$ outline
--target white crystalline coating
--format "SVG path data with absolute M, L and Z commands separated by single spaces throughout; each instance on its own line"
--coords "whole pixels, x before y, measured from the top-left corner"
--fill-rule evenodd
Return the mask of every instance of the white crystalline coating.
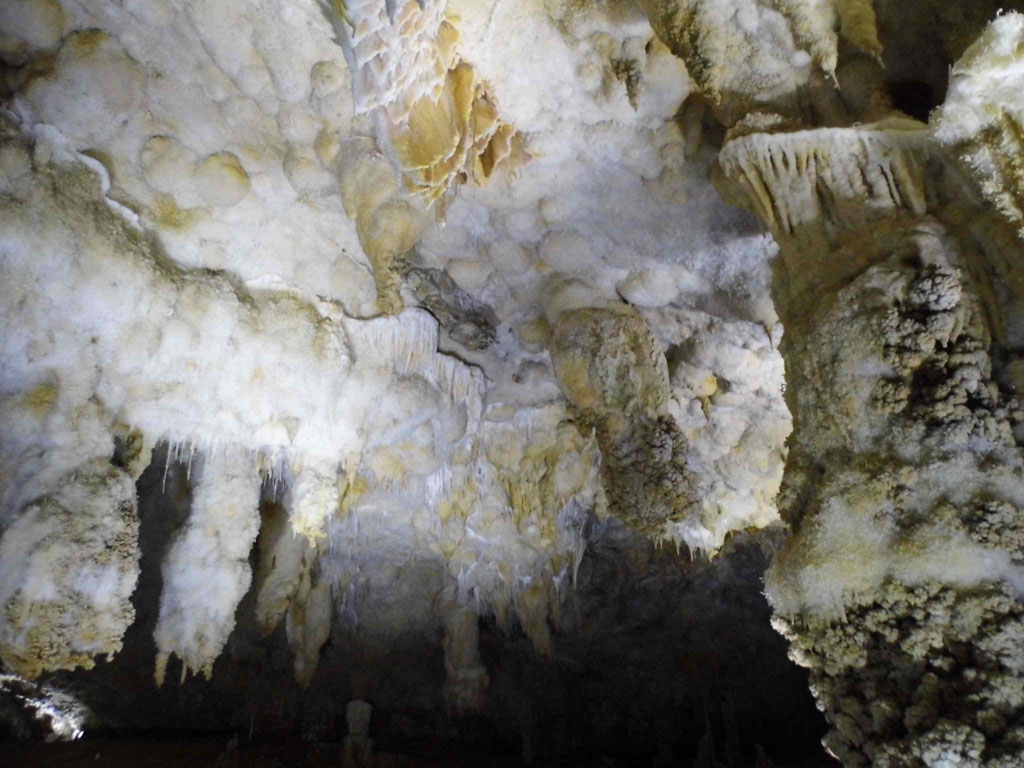
M 829 620 L 845 620 L 844 605 L 877 593 L 888 578 L 913 586 L 939 581 L 962 588 L 1006 580 L 1020 593 L 1024 588 L 1024 570 L 1014 563 L 1011 553 L 984 547 L 939 522 L 927 529 L 915 532 L 913 542 L 901 541 L 897 527 L 878 512 L 887 503 L 880 498 L 864 498 L 862 504 L 850 504 L 834 498 L 828 500 L 805 535 L 800 568 L 775 567 L 766 580 L 765 594 L 776 612 L 783 616 L 794 616 L 802 612 Z M 947 474 L 956 483 L 973 481 L 971 467 L 945 467 Z
M 328 10 L 345 50 L 353 75 L 357 114 L 372 113 L 379 144 L 397 163 L 406 188 L 427 205 L 439 204 L 438 213 L 443 219 L 446 197 L 453 186 L 472 180 L 484 184 L 498 168 L 515 168 L 527 159 L 522 136 L 502 119 L 487 84 L 477 78 L 471 63 L 461 60 L 456 17 L 446 15 L 446 0 L 363 0 Z M 363 245 L 372 260 L 380 260 L 373 247 L 367 223 L 360 217 L 358 222 Z M 361 195 L 375 198 L 377 191 L 366 188 Z M 391 267 L 374 263 L 376 271 Z M 379 289 L 383 276 L 376 274 Z
M 840 55 L 840 36 L 881 63 L 882 49 L 872 0 L 640 0 L 659 35 L 677 55 L 684 59 L 697 83 L 728 126 L 756 111 L 805 116 L 811 124 L 829 123 L 829 119 L 807 108 L 818 96 L 829 100 L 828 90 L 836 84 L 836 70 Z
M 952 68 L 949 87 L 945 100 L 934 117 L 936 137 L 941 141 L 952 144 L 977 138 L 986 128 L 995 126 L 1008 115 L 1019 119 L 1019 87 L 1024 77 L 1024 57 L 1020 53 L 1021 42 L 1024 38 L 1024 14 L 1012 12 L 1000 16 L 992 22 Z
M 401 540 L 410 550 L 438 546 L 445 509 L 458 506 L 459 531 L 469 515 L 463 546 L 450 550 L 453 573 L 487 552 L 476 606 L 508 605 L 523 573 L 540 576 L 558 549 L 554 527 L 543 536 L 539 528 L 571 498 L 580 498 L 583 509 L 593 509 L 596 456 L 591 450 L 582 472 L 568 469 L 575 454 L 559 458 L 559 483 L 548 506 L 522 508 L 528 517 L 516 525 L 507 493 L 519 485 L 517 457 L 503 459 L 503 481 L 488 462 L 475 466 L 472 446 L 480 437 L 485 386 L 481 372 L 437 351 L 437 322 L 419 310 L 368 321 L 348 319 L 326 303 L 317 310 L 287 295 L 265 292 L 240 301 L 233 288 L 213 277 L 164 270 L 154 264 L 144 245 L 116 226 L 97 230 L 86 201 L 95 188 L 85 173 L 79 199 L 68 181 L 59 225 L 49 193 L 38 187 L 25 193 L 55 225 L 41 229 L 9 217 L 4 242 L 11 326 L 34 329 L 33 334 L 5 336 L 9 360 L 35 360 L 7 369 L 14 387 L 56 368 L 67 391 L 99 391 L 112 415 L 98 417 L 137 425 L 153 439 L 198 447 L 200 455 L 212 454 L 196 492 L 191 522 L 168 556 L 162 616 L 157 633 L 162 665 L 171 652 L 183 658 L 187 669 L 208 671 L 230 629 L 234 609 L 249 580 L 245 556 L 256 526 L 257 468 L 267 459 L 285 464 L 290 484 L 285 498 L 295 530 L 317 538 L 328 527 L 339 498 L 339 462 L 345 465 L 347 511 L 362 545 L 379 529 L 384 552 Z M 312 585 L 300 600 L 285 599 L 302 675 L 307 679 L 329 619 L 322 606 L 329 586 Z M 235 552 L 216 533 L 230 528 L 216 517 L 221 504 L 245 498 L 250 517 L 236 515 Z M 562 408 L 548 408 L 532 433 L 540 449 L 550 452 Z M 222 579 L 212 603 L 188 604 L 204 583 Z M 73 225 L 80 248 L 73 264 L 58 262 Z M 532 421 L 525 417 L 511 433 L 522 446 Z M 579 552 L 578 524 L 564 548 Z M 44 405 L 49 402 L 49 388 L 30 395 Z M 39 336 L 61 340 L 47 348 L 34 343 Z M 36 288 L 50 275 L 45 304 Z M 76 321 L 49 309 L 58 301 Z M 468 481 L 479 487 L 463 500 Z M 327 546 L 342 537 L 329 529 Z M 62 434 L 50 423 L 50 438 Z
M 753 134 L 730 141 L 719 156 L 724 173 L 732 179 L 740 179 L 759 217 L 770 227 L 790 235 L 801 225 L 844 214 L 842 208 L 826 209 L 818 187 L 823 184 L 837 200 L 870 201 L 872 206 L 904 208 L 919 215 L 925 211 L 924 174 L 933 141 L 925 126 L 910 120 L 896 120 L 880 125 L 857 128 L 801 131 L 785 134 Z
M 248 556 L 259 530 L 259 499 L 261 480 L 253 455 L 234 451 L 205 456 L 198 480 L 193 490 L 191 511 L 184 527 L 171 546 L 162 565 L 163 585 L 160 601 L 160 614 L 154 633 L 157 650 L 155 679 L 162 686 L 169 657 L 174 654 L 182 660 L 182 678 L 189 671 L 211 677 L 213 665 L 234 626 L 235 610 L 250 585 L 251 575 Z
M 480 390 L 479 374 L 436 352 L 437 324 L 427 313 L 412 311 L 390 319 L 333 321 L 289 295 L 268 292 L 243 300 L 227 281 L 206 279 L 199 275 L 162 270 L 147 254 L 140 259 L 139 243 L 111 246 L 86 222 L 75 235 L 62 227 L 38 228 L 5 215 L 3 272 L 10 326 L 33 330 L 4 336 L 5 360 L 25 359 L 39 338 L 55 339 L 51 348 L 20 369 L 11 368 L 12 387 L 54 368 L 62 370 L 65 387 L 89 388 L 99 394 L 111 414 L 154 438 L 202 446 L 233 444 L 274 455 L 312 455 L 311 471 L 330 476 L 330 469 L 317 470 L 317 461 L 335 461 L 359 449 L 380 397 L 396 375 L 415 374 L 444 389 L 451 401 L 473 405 L 468 393 Z M 71 263 L 61 258 L 66 244 L 73 236 L 86 245 Z M 35 286 L 45 286 L 45 300 Z
M 49 669 L 92 668 L 94 656 L 115 654 L 121 647 L 121 636 L 135 618 L 130 600 L 139 572 L 138 521 L 133 483 L 127 474 L 102 459 L 80 465 L 52 488 L 50 493 L 28 506 L 5 530 L 0 545 L 0 658 L 8 668 L 30 679 Z
M 386 107 L 392 123 L 401 123 L 406 119 L 413 104 L 424 96 L 436 96 L 447 73 L 450 61 L 445 58 L 438 44 L 439 29 L 445 18 L 446 0 L 384 0 L 351 0 L 344 5 L 350 26 L 349 46 L 354 75 L 353 82 L 357 113 L 368 113 L 379 107 Z
M 775 249 L 769 237 L 750 236 L 716 239 L 691 223 L 730 218 L 729 209 L 701 190 L 714 153 L 701 146 L 699 116 L 681 132 L 671 118 L 683 113 L 692 84 L 681 62 L 659 42 L 641 13 L 607 16 L 600 8 L 555 4 L 540 6 L 450 0 L 449 9 L 458 15 L 463 55 L 492 87 L 505 116 L 530 136 L 530 147 L 539 151 L 508 188 L 463 189 L 449 208 L 445 229 L 428 228 L 418 250 L 450 267 L 468 251 L 487 248 L 488 273 L 479 288 L 467 280 L 465 288 L 493 303 L 501 317 L 510 317 L 523 346 L 546 343 L 548 327 L 561 311 L 628 301 L 638 307 L 671 361 L 680 359 L 669 410 L 691 443 L 691 467 L 702 483 L 702 511 L 689 541 L 695 549 L 715 550 L 735 527 L 761 526 L 777 519 L 774 502 L 781 474 L 789 417 L 782 399 L 782 362 L 772 341 L 776 319 L 767 295 L 767 264 Z M 633 108 L 626 87 L 611 73 L 611 59 L 634 57 L 641 84 Z M 689 367 L 676 353 L 698 329 L 702 359 Z M 500 385 L 490 399 L 496 417 L 505 391 L 522 391 L 521 398 L 538 399 L 544 390 Z M 723 380 L 713 403 L 701 383 L 715 375 Z M 734 310 L 725 296 L 762 296 Z M 499 339 L 503 355 L 524 353 Z M 718 344 L 730 350 L 716 358 L 706 353 Z M 747 322 L 714 322 L 716 318 L 738 316 Z M 488 374 L 500 381 L 503 374 L 489 367 Z M 524 59 L 517 53 L 526 48 L 534 54 Z M 728 224 L 742 230 L 743 219 Z
M 340 499 L 337 463 L 313 458 L 292 469 L 292 481 L 288 493 L 289 520 L 293 531 L 300 532 L 312 542 L 325 537 L 329 518 L 337 512 Z
M 693 75 L 714 103 L 737 99 L 748 108 L 754 105 L 792 102 L 797 92 L 809 82 L 815 63 L 827 70 L 835 64 L 836 38 L 830 23 L 834 16 L 833 3 L 749 0 L 644 0 L 641 4 L 649 13 L 662 38 L 673 42 L 673 50 L 682 55 L 681 45 L 691 49 L 698 58 L 699 66 Z
M 17 506 L 67 472 L 70 454 L 108 459 L 114 431 L 238 462 L 234 479 L 271 467 L 297 546 L 257 598 L 260 625 L 286 621 L 298 675 L 307 680 L 332 619 L 368 633 L 432 625 L 435 594 L 453 578 L 459 607 L 524 625 L 539 649 L 547 649 L 561 600 L 579 575 L 592 519 L 608 513 L 597 442 L 572 424 L 545 350 L 552 317 L 573 308 L 634 303 L 671 363 L 670 415 L 686 435 L 701 494 L 700 512 L 671 534 L 695 551 L 715 551 L 730 530 L 771 522 L 789 422 L 782 400 L 778 331 L 767 288 L 774 247 L 747 218 L 707 192 L 715 153 L 684 65 L 658 40 L 640 11 L 611 4 L 469 2 L 347 2 L 362 64 L 352 75 L 315 0 L 168 2 L 69 6 L 67 30 L 103 30 L 51 38 L 56 66 L 14 99 L 19 121 L 36 144 L 0 147 L 0 316 L 3 320 L 0 413 L 11 427 L 0 449 L 0 485 Z M 467 354 L 425 310 L 381 317 L 374 279 L 380 270 L 344 212 L 342 160 L 363 159 L 357 193 L 385 191 L 376 170 L 394 174 L 366 137 L 351 140 L 353 114 L 383 106 L 400 117 L 411 101 L 436 91 L 456 54 L 470 64 L 507 119 L 537 142 L 536 158 L 488 189 L 462 187 L 448 210 L 448 228 L 430 226 L 412 258 L 450 273 L 462 294 L 495 311 L 494 344 Z M 208 670 L 230 626 L 212 631 L 200 614 L 231 619 L 244 574 L 243 535 L 229 553 L 197 523 L 188 527 L 167 566 L 178 575 L 191 563 L 214 578 L 222 554 L 229 587 L 214 605 L 173 609 L 162 619 L 163 653 L 183 654 L 188 668 Z M 392 258 L 420 232 L 394 194 L 369 241 Z M 742 19 L 751 29 L 779 29 L 778 13 Z M 216 512 L 210 488 L 196 503 L 195 522 Z M 76 87 L 89 91 L 89 103 L 74 102 Z
M 330 530 L 328 551 L 321 557 L 321 569 L 334 580 L 337 610 L 346 626 L 357 621 L 360 634 L 387 634 L 399 627 L 431 627 L 430 595 L 436 590 L 450 590 L 448 619 L 467 608 L 474 617 L 494 612 L 502 626 L 517 618 L 545 648 L 549 608 L 561 598 L 549 586 L 582 556 L 586 518 L 601 508 L 595 495 L 599 457 L 593 445 L 581 444 L 574 428 L 562 423 L 564 408 L 552 406 L 542 409 L 521 409 L 512 423 L 483 422 L 473 440 L 461 439 L 450 450 L 443 469 L 420 480 L 410 475 L 400 482 L 382 483 L 364 469 L 356 476 L 343 502 L 344 520 L 335 519 Z M 465 655 L 474 652 L 463 640 L 454 640 L 455 670 L 450 679 L 453 707 L 470 707 L 478 700 L 487 675 Z M 522 603 L 522 592 L 532 589 L 532 596 Z M 455 624 L 472 621 L 466 613 Z
M 165 3 L 138 3 L 129 14 L 107 3 L 64 4 L 68 34 L 60 43 L 54 70 L 17 94 L 12 103 L 28 125 L 45 124 L 106 165 L 113 180 L 111 197 L 136 213 L 145 228 L 157 234 L 168 257 L 184 266 L 229 271 L 241 280 L 275 280 L 278 287 L 309 296 L 317 294 L 339 302 L 354 316 L 374 314 L 374 285 L 355 231 L 336 196 L 325 194 L 322 184 L 331 164 L 331 146 L 351 133 L 353 101 L 344 54 L 333 38 L 333 30 L 315 1 L 274 0 L 268 4 L 176 0 Z M 45 5 L 19 2 L 12 6 Z
M 827 73 L 834 76 L 838 55 L 837 17 L 835 6 L 841 4 L 844 0 L 777 0 L 776 5 L 791 21 L 795 40 L 802 48 L 810 53 L 815 63 Z
M 647 311 L 644 315 L 653 328 L 658 329 L 667 347 L 672 338 L 684 339 L 672 352 L 671 369 L 672 398 L 668 409 L 688 440 L 690 453 L 688 465 L 698 484 L 699 513 L 666 527 L 662 538 L 688 547 L 691 553 L 714 553 L 722 546 L 729 532 L 753 526 L 760 528 L 777 521 L 775 498 L 781 481 L 785 454 L 784 442 L 791 429 L 791 418 L 782 398 L 784 370 L 777 348 L 782 325 L 771 328 L 755 323 L 722 319 L 692 309 L 669 319 L 666 312 Z
M 1007 13 L 996 18 L 969 48 L 951 70 L 949 87 L 945 102 L 932 114 L 931 123 L 937 140 L 951 147 L 975 176 L 984 195 L 1024 234 L 1024 169 L 1020 163 L 1024 150 L 1024 111 L 1019 98 L 1024 79 L 1024 13 Z

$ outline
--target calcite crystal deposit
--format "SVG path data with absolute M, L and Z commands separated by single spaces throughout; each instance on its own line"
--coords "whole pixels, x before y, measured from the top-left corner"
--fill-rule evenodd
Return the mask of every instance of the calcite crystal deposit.
M 1011 145 L 995 126 L 1012 125 L 1013 100 L 996 100 L 1022 41 L 1019 14 L 997 19 L 952 70 L 949 99 L 933 116 L 932 127 L 896 115 L 871 124 L 809 129 L 810 114 L 792 115 L 789 99 L 757 104 L 720 93 L 711 93 L 731 110 L 758 110 L 760 115 L 742 118 L 720 154 L 723 192 L 748 206 L 772 232 L 781 249 L 772 292 L 786 332 L 780 349 L 786 362 L 787 402 L 795 420 L 779 504 L 793 532 L 765 580 L 777 627 L 790 639 L 792 657 L 811 669 L 811 685 L 832 727 L 824 743 L 846 765 L 1014 765 L 1022 758 L 1020 679 L 1013 637 L 1019 628 L 1021 574 L 1017 531 L 1024 501 L 1021 407 L 1013 377 L 1020 336 L 1019 246 L 1005 224 L 1016 220 Z
M 511 3 L 494 0 L 100 0 L 10 0 L 0 11 L 0 663 L 25 680 L 108 661 L 131 639 L 147 654 L 146 675 L 167 688 L 230 663 L 259 668 L 253 648 L 281 642 L 307 711 L 333 674 L 320 664 L 354 632 L 380 647 L 426 637 L 446 680 L 439 693 L 451 717 L 509 709 L 531 760 L 540 726 L 491 646 L 491 628 L 555 669 L 597 623 L 581 606 L 608 594 L 646 616 L 619 584 L 606 588 L 585 561 L 612 552 L 629 562 L 634 586 L 657 569 L 647 546 L 678 552 L 678 574 L 718 595 L 761 577 L 737 561 L 749 540 L 774 556 L 762 589 L 828 723 L 825 747 L 846 766 L 1016 766 L 1024 754 L 1024 403 L 1024 15 L 982 1 L 969 9 L 936 0 L 671 0 Z M 400 694 L 374 686 L 376 660 L 349 678 L 349 697 L 387 710 Z M 702 688 L 702 652 L 677 650 L 680 687 Z M 182 509 L 149 529 L 143 509 Z M 662 572 L 659 590 L 684 589 Z

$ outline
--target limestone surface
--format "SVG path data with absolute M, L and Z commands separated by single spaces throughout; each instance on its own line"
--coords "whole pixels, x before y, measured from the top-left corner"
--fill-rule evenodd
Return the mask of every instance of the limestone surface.
M 678 590 L 681 579 L 760 579 L 753 566 L 705 564 L 737 539 L 779 542 L 763 590 L 829 724 L 825 745 L 848 766 L 1013 766 L 1024 749 L 1020 598 L 1024 583 L 1024 326 L 1023 15 L 928 1 L 690 0 L 500 2 L 496 0 L 12 0 L 0 7 L 0 625 L 0 661 L 29 680 L 110 658 L 142 633 L 164 700 L 228 668 L 282 665 L 306 704 L 341 695 L 321 661 L 358 636 L 367 648 L 424 646 L 444 717 L 514 711 L 525 760 L 536 756 L 536 715 L 521 696 L 515 664 L 565 670 L 571 636 L 644 621 L 673 597 L 632 599 L 624 588 Z M 345 702 L 375 701 L 369 692 L 378 659 L 346 680 Z M 671 578 L 651 564 L 663 544 L 685 555 Z M 660 661 L 699 683 L 703 660 Z M 140 498 L 175 515 L 139 524 Z M 696 759 L 714 765 L 713 731 L 710 720 Z M 598 594 L 630 607 L 594 617 Z M 656 737 L 638 713 L 620 731 Z M 494 633 L 518 655 L 495 662 Z M 629 561 L 629 579 L 607 564 Z

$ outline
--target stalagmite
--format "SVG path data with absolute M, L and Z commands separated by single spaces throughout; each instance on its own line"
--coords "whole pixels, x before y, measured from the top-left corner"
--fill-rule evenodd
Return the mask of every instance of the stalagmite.
M 291 526 L 286 512 L 279 504 L 261 504 L 261 520 L 259 536 L 259 558 L 255 575 L 256 593 L 256 618 L 261 634 L 268 635 L 275 630 L 293 603 L 303 581 L 308 579 L 308 572 L 316 558 L 316 550 L 304 536 L 297 535 Z
M 445 700 L 453 712 L 464 713 L 478 711 L 484 707 L 489 678 L 479 654 L 479 617 L 471 607 L 459 605 L 456 591 L 449 588 L 443 597 L 444 603 L 442 610 L 445 629 L 445 638 L 444 642 L 446 679 L 445 686 Z
M 286 634 L 294 655 L 293 665 L 296 679 L 303 686 L 309 684 L 316 670 L 320 652 L 330 633 L 333 608 L 331 582 L 321 576 L 314 581 L 307 571 L 289 608 L 286 618 Z
M 373 764 L 373 741 L 369 737 L 369 729 L 373 706 L 367 702 L 359 700 L 352 700 L 346 706 L 346 716 L 349 732 L 345 739 L 344 748 L 345 752 L 343 765 L 347 768 L 370 768 Z

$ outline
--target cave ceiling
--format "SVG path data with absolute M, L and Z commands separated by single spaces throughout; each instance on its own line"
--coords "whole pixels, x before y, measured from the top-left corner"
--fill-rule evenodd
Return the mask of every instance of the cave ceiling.
M 510 740 L 526 762 L 601 748 L 603 731 L 669 764 L 684 732 L 702 768 L 740 766 L 755 753 L 792 766 L 805 742 L 849 766 L 1010 768 L 1024 761 L 1024 217 L 1024 16 L 1006 3 L 878 0 L 122 0 L 7 0 L 0 8 L 0 691 L 11 734 L 28 702 L 58 738 L 80 735 L 79 720 L 110 729 L 298 729 L 319 739 L 340 733 L 346 701 L 369 701 L 391 719 L 383 740 L 398 749 L 427 734 L 494 748 Z M 716 757 L 706 746 L 738 721 L 749 735 Z M 791 730 L 772 726 L 772 686 Z M 75 695 L 88 716 L 55 717 Z M 413 722 L 425 712 L 443 712 L 445 727 Z M 349 707 L 349 738 L 365 712 Z

